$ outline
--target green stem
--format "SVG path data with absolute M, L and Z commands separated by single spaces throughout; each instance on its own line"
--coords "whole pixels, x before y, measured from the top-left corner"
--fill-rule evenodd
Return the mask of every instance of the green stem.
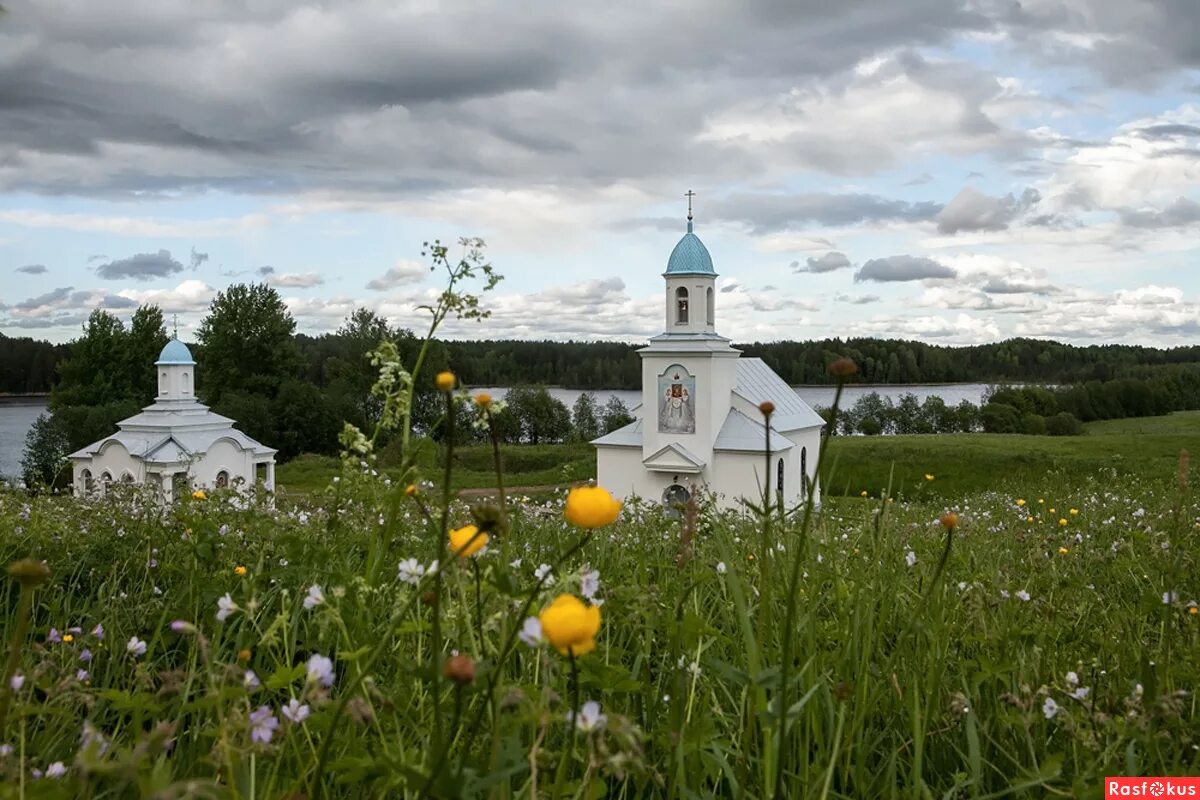
M 28 631 L 32 603 L 33 587 L 22 584 L 19 598 L 15 624 L 9 643 L 9 650 L 3 674 L 4 685 L 0 689 L 3 693 L 0 699 L 0 737 L 4 737 L 9 709 L 15 693 L 11 685 L 11 680 L 19 665 L 22 646 Z
M 490 407 L 485 410 L 493 452 L 494 466 L 496 476 L 500 507 L 502 515 L 506 516 L 507 512 L 506 495 L 504 486 L 502 466 L 498 436 L 495 427 Z
M 568 744 L 562 755 L 556 777 L 553 797 L 562 797 L 562 788 L 570 763 L 573 759 L 578 725 L 578 716 L 580 712 L 580 695 L 577 662 L 572 650 L 568 647 L 568 655 L 570 668 L 568 693 L 571 699 L 571 709 L 569 721 Z

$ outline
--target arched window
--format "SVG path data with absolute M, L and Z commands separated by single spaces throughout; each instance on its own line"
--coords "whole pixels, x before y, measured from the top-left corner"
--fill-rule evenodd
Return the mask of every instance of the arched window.
M 223 470 L 217 473 L 215 482 L 216 488 L 227 488 L 229 484 L 229 475 L 227 471 Z
M 801 499 L 807 499 L 809 483 L 807 467 L 807 454 L 806 447 L 802 447 L 800 457 L 800 469 L 802 485 L 801 488 Z
M 160 395 L 164 395 L 167 394 L 167 374 L 164 370 L 160 375 L 159 392 Z
M 93 476 L 90 470 L 85 468 L 81 473 L 81 478 L 83 486 L 83 490 L 85 494 L 90 495 L 94 489 L 94 485 Z
M 712 287 L 708 287 L 706 293 L 706 310 L 707 314 L 706 319 L 706 323 L 708 327 L 714 327 L 715 323 L 715 308 L 714 291 Z
M 124 484 L 133 484 L 135 481 L 134 475 L 130 472 L 127 471 L 122 474 L 121 481 Z
M 777 487 L 776 491 L 780 502 L 782 503 L 784 492 L 785 467 L 783 458 L 779 458 L 777 462 Z
M 186 395 L 191 393 L 189 382 L 190 380 L 189 373 L 185 371 L 182 374 L 182 393 Z
M 101 485 L 101 493 L 106 495 L 112 483 L 112 476 L 108 471 L 104 471 L 101 475 L 100 479 Z
M 676 300 L 676 325 L 687 325 L 689 320 L 689 295 L 688 290 L 684 287 L 678 287 L 675 294 Z

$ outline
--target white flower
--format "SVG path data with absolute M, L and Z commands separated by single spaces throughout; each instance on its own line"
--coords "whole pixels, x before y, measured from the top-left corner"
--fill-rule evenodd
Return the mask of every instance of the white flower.
M 1162 603 L 1168 605 L 1173 603 L 1177 601 L 1177 593 L 1174 591 L 1163 592 L 1162 599 Z
M 335 678 L 333 664 L 329 658 L 319 654 L 314 654 L 308 661 L 306 665 L 307 675 L 307 681 L 318 683 L 326 687 L 332 686 Z
M 581 594 L 594 605 L 599 605 L 596 596 L 599 589 L 600 579 L 600 573 L 596 570 L 592 570 L 581 573 Z
M 239 606 L 232 600 L 231 596 L 228 592 L 218 599 L 218 610 L 216 616 L 218 621 L 223 622 L 230 616 L 239 610 Z
M 243 681 L 244 687 L 248 690 L 252 691 L 260 687 L 261 683 L 255 672 L 251 670 L 247 670 L 244 675 Z
M 569 721 L 573 721 L 578 729 L 583 732 L 592 732 L 606 724 L 607 718 L 601 711 L 601 705 L 594 701 L 587 701 L 578 713 L 568 713 Z
M 531 647 L 536 647 L 543 643 L 544 639 L 542 633 L 542 629 L 540 621 L 537 617 L 528 617 L 524 622 L 521 630 L 518 635 L 522 642 Z
M 12 691 L 15 692 L 20 691 L 25 682 L 25 675 L 16 672 L 10 679 L 10 686 Z
M 514 569 L 519 569 L 522 563 L 522 559 L 518 558 L 510 562 L 510 567 Z
M 424 566 L 419 563 L 415 558 L 410 558 L 400 562 L 398 569 L 398 579 L 406 583 L 413 585 L 418 585 L 426 571 Z
M 284 717 L 293 723 L 298 724 L 302 723 L 307 719 L 310 714 L 310 707 L 306 704 L 300 703 L 297 699 L 293 698 L 285 705 L 281 707 L 280 712 Z
M 905 558 L 906 563 L 909 568 L 913 567 L 917 562 L 917 558 L 914 551 L 910 549 L 906 551 Z
M 1001 589 L 1000 592 L 1000 596 L 1004 599 L 1008 599 L 1010 598 L 1010 594 L 1007 590 Z
M 131 637 L 126 646 L 127 652 L 136 657 L 144 655 L 147 650 L 147 643 L 136 636 Z
M 1079 679 L 1077 673 L 1073 671 L 1068 671 L 1070 672 L 1066 673 L 1065 680 L 1068 686 L 1074 687 L 1079 685 Z
M 543 580 L 551 571 L 551 566 L 543 563 L 536 568 L 534 572 L 534 577 L 539 581 Z
M 57 761 L 48 766 L 45 772 L 45 777 L 55 779 L 61 778 L 65 775 L 67 770 L 63 762 Z
M 1022 589 L 1017 592 L 1016 595 L 1018 598 L 1024 602 L 1028 602 L 1031 598 L 1031 595 L 1026 591 Z
M 1059 707 L 1052 697 L 1047 697 L 1043 704 L 1042 711 L 1046 719 L 1051 719 L 1055 717 L 1059 710 Z
M 1070 693 L 1070 696 L 1075 699 L 1081 701 L 1085 700 L 1088 696 L 1090 692 L 1090 687 L 1080 687 Z
M 310 610 L 315 607 L 324 603 L 325 599 L 322 588 L 319 584 L 314 584 L 308 588 L 306 597 L 303 602 L 303 606 L 306 610 Z
M 727 570 L 727 565 L 723 562 L 718 562 L 716 566 L 716 570 L 718 574 L 726 574 Z

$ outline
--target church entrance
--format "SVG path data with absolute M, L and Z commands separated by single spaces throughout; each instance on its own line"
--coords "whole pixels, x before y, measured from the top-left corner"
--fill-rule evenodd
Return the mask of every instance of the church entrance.
M 665 489 L 661 499 L 663 504 L 672 514 L 677 515 L 682 514 L 683 511 L 690 499 L 690 493 L 687 488 L 679 484 L 672 484 Z

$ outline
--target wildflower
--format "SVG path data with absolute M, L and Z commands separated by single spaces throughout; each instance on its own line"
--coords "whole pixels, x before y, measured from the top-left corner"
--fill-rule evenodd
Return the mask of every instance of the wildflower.
M 102 624 L 97 624 L 90 634 L 95 637 L 99 640 L 103 641 L 105 637 L 105 632 Z
M 77 681 L 82 683 L 88 681 L 90 677 L 89 671 L 82 669 L 78 669 L 75 676 Z
M 238 565 L 233 569 L 234 575 L 240 577 L 244 577 L 247 573 L 246 567 L 242 565 Z
M 621 501 L 615 499 L 607 490 L 597 486 L 580 486 L 569 491 L 564 512 L 566 520 L 579 527 L 592 529 L 605 526 L 615 521 L 621 510 Z
M 914 551 L 910 549 L 906 551 L 905 558 L 906 563 L 909 568 L 913 567 L 917 562 L 917 558 Z
M 25 675 L 16 672 L 10 679 L 10 687 L 13 692 L 19 692 L 25 683 Z
M 217 620 L 221 622 L 225 621 L 230 616 L 240 610 L 238 605 L 233 601 L 229 593 L 225 593 L 218 601 L 218 610 L 216 616 Z
M 1165 606 L 1173 603 L 1177 601 L 1178 597 L 1176 591 L 1169 591 L 1163 593 L 1162 598 L 1162 602 Z
M 62 639 L 61 635 L 56 628 L 51 628 L 48 633 L 46 639 L 46 643 L 60 643 Z
M 237 660 L 242 663 L 249 662 L 252 656 L 252 652 L 248 649 L 240 649 L 237 655 Z
M 596 570 L 593 570 L 582 573 L 581 578 L 581 594 L 591 603 L 595 605 L 603 604 L 594 596 L 598 593 L 600 581 L 600 573 Z
M 1033 523 L 1034 521 L 1034 517 L 1032 516 L 1027 516 L 1026 521 L 1028 523 Z
M 79 659 L 81 661 L 87 663 L 92 661 L 93 655 L 89 648 L 85 648 L 80 652 Z
M 933 481 L 936 477 L 932 474 L 926 473 L 924 476 L 926 481 Z
M 418 562 L 415 558 L 410 558 L 400 562 L 398 569 L 398 579 L 403 582 L 415 585 L 419 583 L 425 573 L 425 567 Z
M 857 373 L 858 369 L 854 361 L 848 358 L 840 358 L 831 363 L 828 367 L 828 373 L 836 378 L 843 379 L 850 377 Z
M 1026 505 L 1026 501 L 1023 499 L 1018 499 L 1015 504 L 1019 507 L 1023 507 Z
M 717 562 L 716 569 L 717 573 L 722 575 L 726 574 L 727 570 L 726 564 L 723 562 Z
M 1066 555 L 1070 552 L 1068 548 L 1064 546 L 1060 546 L 1058 549 L 1058 553 L 1061 555 Z
M 775 405 L 770 400 L 761 402 L 758 407 L 760 412 L 764 417 L 768 417 L 775 412 Z
M 196 489 L 192 494 L 193 499 L 202 501 L 207 499 L 206 493 L 201 489 Z
M 269 707 L 264 705 L 260 707 L 250 714 L 249 720 L 251 725 L 251 741 L 266 744 L 271 741 L 274 731 L 280 723 Z
M 938 520 L 941 525 L 948 530 L 951 530 L 957 527 L 959 523 L 959 517 L 957 513 L 953 512 L 948 512 L 941 515 Z
M 1056 509 L 1052 507 L 1048 509 L 1048 513 L 1052 515 L 1056 514 Z
M 473 682 L 476 674 L 474 661 L 468 656 L 461 654 L 456 654 L 447 659 L 443 666 L 443 673 L 445 677 L 460 686 L 464 686 Z
M 1068 520 L 1065 518 L 1061 518 L 1057 521 L 1060 526 L 1064 526 L 1068 525 Z
M 53 779 L 57 779 L 63 777 L 66 773 L 67 770 L 63 762 L 57 760 L 48 766 L 45 772 L 45 777 Z
M 243 680 L 243 686 L 248 690 L 252 691 L 260 687 L 261 683 L 256 673 L 252 670 L 247 670 L 244 675 Z
M 0 758 L 5 758 L 12 754 L 13 749 L 12 745 L 8 744 L 0 744 Z
M 294 724 L 301 724 L 307 719 L 311 711 L 310 707 L 306 704 L 303 704 L 293 697 L 288 703 L 281 707 L 280 714 Z
M 869 496 L 868 490 L 864 490 L 860 493 L 861 497 L 865 498 Z
M 442 371 L 437 374 L 435 378 L 435 385 L 438 390 L 444 392 L 449 392 L 454 389 L 456 382 L 456 377 L 453 372 L 447 371 Z
M 31 558 L 25 558 L 14 562 L 8 566 L 8 575 L 22 586 L 35 587 L 42 584 L 49 578 L 50 572 L 46 562 Z
M 538 566 L 534 571 L 534 578 L 540 582 L 549 575 L 552 570 L 551 566 L 543 563 Z
M 144 655 L 147 650 L 147 643 L 136 636 L 132 636 L 127 643 L 126 648 L 128 653 L 136 657 Z
M 1078 674 L 1074 671 L 1070 671 L 1066 673 L 1065 680 L 1068 686 L 1074 687 L 1079 685 L 1079 681 Z
M 579 731 L 589 733 L 603 727 L 607 721 L 607 717 L 602 713 L 600 703 L 593 701 L 587 701 L 582 707 L 578 713 L 568 711 L 568 722 L 573 722 Z
M 1090 691 L 1090 687 L 1079 687 L 1069 694 L 1074 699 L 1081 701 L 1085 700 L 1089 695 Z
M 1031 599 L 1031 595 L 1027 591 L 1022 589 L 1016 592 L 1016 596 L 1023 602 L 1027 602 Z
M 1079 514 L 1079 510 L 1075 508 L 1070 508 L 1068 512 L 1070 516 L 1076 516 Z
M 304 609 L 310 610 L 325 602 L 325 598 L 323 594 L 322 587 L 318 584 L 314 584 L 308 588 L 306 596 L 302 604 Z
M 1188 609 L 1188 614 L 1195 616 L 1200 613 L 1200 609 L 1195 605 L 1191 605 Z
M 74 636 L 69 633 L 62 635 L 62 641 L 66 643 L 70 643 L 74 640 Z
M 177 633 L 184 634 L 190 634 L 195 632 L 195 626 L 183 620 L 175 620 L 170 623 L 171 630 Z
M 1047 697 L 1043 703 L 1042 712 L 1047 720 L 1052 719 L 1056 716 L 1059 710 L 1059 706 L 1053 698 Z
M 1037 502 L 1040 505 L 1044 504 L 1045 502 L 1044 498 L 1039 498 Z
M 481 392 L 476 394 L 473 399 L 475 404 L 480 408 L 486 408 L 491 404 L 492 400 L 491 395 L 485 392 Z
M 579 656 L 592 651 L 595 647 L 595 637 L 599 630 L 601 622 L 600 607 L 593 605 L 587 605 L 572 595 L 564 594 L 559 596 L 538 615 L 543 635 L 561 654 Z
M 488 533 L 480 532 L 477 526 L 473 524 L 469 524 L 460 528 L 451 530 L 449 534 L 451 552 L 460 558 L 464 558 L 474 555 L 483 549 L 489 541 Z
M 404 491 L 406 496 L 410 497 L 415 496 L 418 492 L 418 488 L 416 484 L 409 484 Z
M 531 647 L 536 647 L 544 642 L 541 623 L 539 619 L 535 617 L 528 617 L 524 622 L 521 631 L 517 634 L 522 642 Z
M 307 681 L 317 683 L 325 687 L 329 687 L 333 685 L 335 678 L 333 663 L 329 658 L 319 654 L 313 654 L 306 664 Z

